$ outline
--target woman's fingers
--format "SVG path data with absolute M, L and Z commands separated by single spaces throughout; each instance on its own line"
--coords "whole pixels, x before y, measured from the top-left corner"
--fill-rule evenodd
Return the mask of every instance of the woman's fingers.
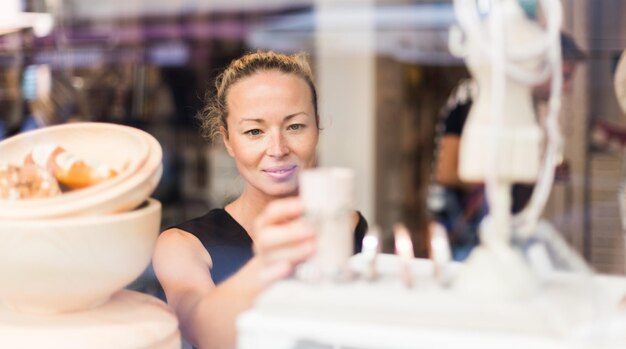
M 303 207 L 299 198 L 295 197 L 281 199 L 270 202 L 263 212 L 259 215 L 255 221 L 254 228 L 255 232 L 260 229 L 269 225 L 285 223 L 302 216 L 303 212 Z
M 255 252 L 263 258 L 267 262 L 273 262 L 283 260 L 295 263 L 303 261 L 310 257 L 314 253 L 315 247 L 315 232 L 313 228 L 301 219 L 298 219 L 289 223 L 269 227 L 261 231 L 255 242 Z
M 314 238 L 315 234 L 313 227 L 302 219 L 297 219 L 290 222 L 277 225 L 268 226 L 258 231 L 254 241 L 255 249 L 259 252 L 269 251 L 286 246 L 297 244 L 305 240 Z
M 273 263 L 283 261 L 289 262 L 295 264 L 302 262 L 313 256 L 316 250 L 316 245 L 314 240 L 308 240 L 297 244 L 286 246 L 272 250 L 262 256 L 265 262 L 269 263 Z
M 265 282 L 271 282 L 285 278 L 291 275 L 297 265 L 313 256 L 316 250 L 316 245 L 313 239 L 298 244 L 273 250 L 272 251 L 260 256 L 263 266 L 261 273 L 261 279 Z
M 302 218 L 303 210 L 301 202 L 298 198 L 288 198 L 272 201 L 254 223 L 254 250 L 264 265 L 262 278 L 267 281 L 277 280 L 290 275 L 297 264 L 306 260 L 314 255 L 316 248 L 315 229 Z
M 280 262 L 267 265 L 262 269 L 259 275 L 262 283 L 266 284 L 270 284 L 281 279 L 288 277 L 292 272 L 294 268 L 292 264 L 287 262 Z

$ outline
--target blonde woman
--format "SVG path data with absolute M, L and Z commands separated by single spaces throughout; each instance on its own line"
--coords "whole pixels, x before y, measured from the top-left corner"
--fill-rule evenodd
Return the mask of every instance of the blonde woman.
M 236 346 L 235 320 L 240 313 L 250 307 L 258 294 L 274 281 L 289 276 L 297 265 L 315 253 L 315 231 L 301 219 L 302 206 L 298 198 L 298 173 L 315 165 L 319 130 L 319 118 L 317 112 L 317 96 L 310 67 L 303 55 L 288 55 L 270 52 L 257 52 L 248 54 L 232 62 L 216 80 L 217 94 L 211 97 L 201 116 L 204 134 L 221 137 L 245 182 L 243 193 L 223 209 L 212 210 L 205 215 L 183 223 L 163 232 L 158 240 L 153 262 L 156 274 L 165 291 L 168 302 L 178 315 L 182 332 L 187 341 L 200 348 L 232 348 Z M 354 212 L 355 252 L 360 250 L 360 243 L 368 225 L 361 215 Z

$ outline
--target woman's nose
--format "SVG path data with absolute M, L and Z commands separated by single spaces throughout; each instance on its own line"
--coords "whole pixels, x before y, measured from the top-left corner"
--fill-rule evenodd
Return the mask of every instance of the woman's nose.
M 289 149 L 287 143 L 284 137 L 281 132 L 276 132 L 271 135 L 270 143 L 268 147 L 267 154 L 273 157 L 282 157 L 289 153 Z

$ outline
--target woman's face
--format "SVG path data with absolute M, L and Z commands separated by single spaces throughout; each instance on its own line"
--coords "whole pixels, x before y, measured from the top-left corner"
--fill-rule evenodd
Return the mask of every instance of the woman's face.
M 301 170 L 314 166 L 316 158 L 316 148 L 318 140 L 318 130 L 311 92 L 306 82 L 301 78 L 293 74 L 287 74 L 277 71 L 262 71 L 245 78 L 232 85 L 226 98 L 228 111 L 227 124 L 228 130 L 222 130 L 226 147 L 229 153 L 235 160 L 238 170 L 246 181 L 246 190 L 256 191 L 263 195 L 274 197 L 282 197 L 295 194 L 297 190 L 298 176 Z

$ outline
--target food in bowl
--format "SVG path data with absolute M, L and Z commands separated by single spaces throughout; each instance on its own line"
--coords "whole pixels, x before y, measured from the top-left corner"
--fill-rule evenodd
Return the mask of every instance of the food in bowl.
M 70 190 L 84 188 L 114 177 L 119 173 L 106 164 L 96 163 L 79 157 L 56 144 L 40 144 L 35 146 L 31 152 L 26 157 L 24 163 L 37 165 L 48 170 L 57 179 L 59 183 Z
M 46 170 L 38 166 L 32 164 L 28 164 L 23 166 L 7 165 L 0 166 L 0 199 L 16 200 L 20 199 L 52 197 L 61 194 L 61 189 L 56 179 Z
M 84 188 L 103 182 L 118 175 L 117 171 L 110 166 L 83 159 L 68 151 L 64 148 L 56 144 L 38 144 L 26 155 L 23 165 L 0 165 L 0 199 L 16 200 L 21 199 L 43 198 L 55 196 L 67 191 Z
M 160 144 L 154 137 L 142 130 L 122 125 L 103 123 L 71 123 L 43 128 L 16 135 L 0 142 L 0 164 L 23 164 L 35 145 L 48 144 L 55 144 L 89 163 L 104 164 L 115 170 L 118 174 L 97 184 L 75 190 L 65 190 L 62 195 L 24 200 L 7 200 L 0 198 L 0 220 L 27 220 L 74 217 L 80 215 L 98 215 L 116 213 L 134 209 L 150 195 L 158 183 L 162 173 L 162 150 Z M 68 189 L 61 185 L 61 190 Z

